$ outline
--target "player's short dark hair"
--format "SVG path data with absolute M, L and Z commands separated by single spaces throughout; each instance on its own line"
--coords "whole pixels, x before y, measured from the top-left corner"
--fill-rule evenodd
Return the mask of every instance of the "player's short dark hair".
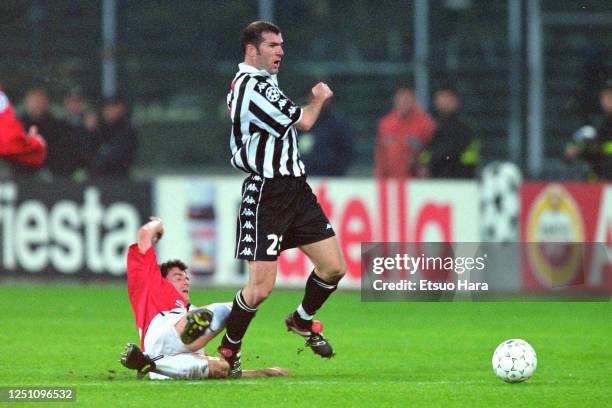
M 246 47 L 249 43 L 257 48 L 263 42 L 262 34 L 266 32 L 270 32 L 276 34 L 280 34 L 281 32 L 278 26 L 277 26 L 272 23 L 264 21 L 256 21 L 251 23 L 243 30 L 242 37 L 242 45 L 243 51 L 246 51 Z
M 183 262 L 177 259 L 173 259 L 163 263 L 159 266 L 162 275 L 165 279 L 167 277 L 169 270 L 175 267 L 178 267 L 181 271 L 186 272 L 188 268 L 186 264 Z

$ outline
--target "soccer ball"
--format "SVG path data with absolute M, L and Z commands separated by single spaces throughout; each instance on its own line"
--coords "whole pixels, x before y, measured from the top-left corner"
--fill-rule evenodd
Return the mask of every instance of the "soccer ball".
M 492 362 L 493 370 L 497 377 L 507 382 L 512 383 L 523 382 L 531 377 L 537 368 L 537 357 L 534 349 L 525 341 L 521 339 L 510 339 L 503 342 L 498 346 L 493 354 Z

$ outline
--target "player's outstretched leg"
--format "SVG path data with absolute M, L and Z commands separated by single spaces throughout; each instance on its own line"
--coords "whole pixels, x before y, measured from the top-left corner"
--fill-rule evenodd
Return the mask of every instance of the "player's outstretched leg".
M 305 338 L 307 345 L 317 354 L 325 358 L 331 358 L 334 354 L 332 347 L 322 333 L 323 327 L 319 321 L 313 320 L 315 314 L 337 288 L 338 283 L 345 273 L 346 266 L 337 240 L 334 236 L 317 242 L 301 246 L 300 249 L 305 253 L 315 266 L 306 283 L 305 292 L 302 302 L 298 307 L 285 321 L 288 330 L 292 331 Z

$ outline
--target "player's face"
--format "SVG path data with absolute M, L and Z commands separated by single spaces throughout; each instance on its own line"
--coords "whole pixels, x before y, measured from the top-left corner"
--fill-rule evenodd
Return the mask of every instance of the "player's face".
M 281 60 L 284 54 L 283 47 L 282 48 L 283 42 L 282 35 L 269 32 L 264 32 L 262 35 L 263 40 L 257 49 L 257 53 L 254 57 L 256 68 L 265 70 L 271 74 L 277 74 L 280 67 Z
M 174 267 L 169 270 L 166 278 L 176 289 L 185 299 L 189 300 L 190 279 L 187 273 L 183 271 L 178 267 Z
M 412 111 L 416 104 L 416 97 L 413 91 L 406 89 L 400 89 L 396 94 L 394 99 L 394 103 L 395 109 L 399 112 L 401 116 L 406 116 Z
M 435 95 L 434 102 L 438 113 L 445 115 L 449 115 L 454 113 L 458 111 L 459 107 L 459 101 L 457 97 L 454 93 L 447 91 L 440 91 Z
M 48 97 L 45 92 L 39 91 L 32 91 L 26 95 L 25 102 L 25 106 L 27 113 L 33 117 L 38 117 L 48 112 L 49 108 L 49 101 Z
M 602 109 L 606 115 L 608 115 L 612 114 L 612 90 L 608 89 L 605 90 L 601 92 L 600 101 Z

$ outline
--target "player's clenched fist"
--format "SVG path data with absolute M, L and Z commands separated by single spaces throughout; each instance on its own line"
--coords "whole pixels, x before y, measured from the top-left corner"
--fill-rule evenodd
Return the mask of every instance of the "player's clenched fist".
M 318 82 L 312 89 L 312 93 L 314 97 L 315 98 L 323 100 L 323 101 L 328 99 L 332 97 L 333 96 L 333 92 L 329 87 L 328 85 L 322 82 Z

